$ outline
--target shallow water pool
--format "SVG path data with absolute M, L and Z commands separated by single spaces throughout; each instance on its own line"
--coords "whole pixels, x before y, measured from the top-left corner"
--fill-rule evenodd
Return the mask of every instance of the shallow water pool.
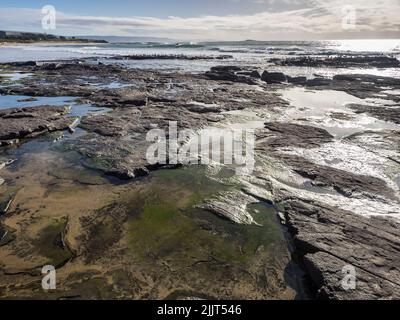
M 279 91 L 282 95 L 283 99 L 287 100 L 293 108 L 289 109 L 284 115 L 282 120 L 287 121 L 296 121 L 307 122 L 307 124 L 323 128 L 336 137 L 342 137 L 366 130 L 379 130 L 383 129 L 394 130 L 400 130 L 400 125 L 393 123 L 380 120 L 366 114 L 357 114 L 347 106 L 350 104 L 365 104 L 377 106 L 391 102 L 390 100 L 378 99 L 361 99 L 341 91 L 329 90 L 310 90 L 297 87 Z

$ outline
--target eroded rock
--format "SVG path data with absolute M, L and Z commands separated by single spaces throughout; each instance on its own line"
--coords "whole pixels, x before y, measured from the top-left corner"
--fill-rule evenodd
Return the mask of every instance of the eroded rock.
M 354 174 L 346 171 L 323 165 L 319 165 L 311 162 L 311 161 L 299 156 L 286 154 L 280 154 L 279 159 L 291 167 L 296 172 L 302 176 L 310 179 L 316 183 L 317 185 L 333 187 L 339 193 L 348 197 L 357 197 L 362 195 L 373 199 L 380 196 L 389 199 L 398 201 L 398 197 L 393 189 L 389 187 L 385 181 L 371 176 Z
M 251 85 L 256 84 L 256 78 L 255 74 L 251 72 L 248 74 L 243 74 L 242 68 L 235 66 L 218 66 L 213 68 L 209 71 L 204 74 L 208 79 L 215 80 L 235 82 L 242 83 L 250 84 Z
M 347 106 L 357 113 L 366 113 L 376 118 L 386 121 L 392 122 L 398 124 L 400 124 L 400 108 L 398 107 L 391 107 L 373 106 L 369 105 L 352 104 Z
M 359 55 L 353 56 L 349 56 L 344 56 L 329 57 L 321 58 L 303 57 L 284 59 L 286 60 L 275 61 L 277 64 L 285 66 L 308 67 L 333 67 L 337 68 L 342 67 L 360 67 L 369 68 L 373 67 L 380 68 L 396 68 L 400 67 L 400 61 L 393 57 L 386 56 L 382 55 L 376 56 L 363 56 Z
M 14 199 L 15 195 L 15 193 L 11 193 L 7 192 L 7 193 L 2 195 L 0 198 L 0 216 L 6 214 L 10 207 Z
M 63 106 L 50 106 L 42 106 L 27 108 L 13 108 L 0 110 L 0 140 L 9 140 L 33 137 L 48 132 L 66 130 L 75 123 L 76 118 L 68 117 L 69 107 Z
M 291 123 L 275 122 L 265 123 L 265 127 L 269 132 L 263 131 L 258 133 L 258 138 L 264 141 L 261 148 L 274 149 L 288 147 L 311 148 L 320 146 L 322 144 L 330 142 L 333 140 L 333 136 L 326 131 L 326 130 L 311 126 Z
M 398 299 L 400 295 L 400 284 L 399 280 L 400 270 L 400 225 L 390 219 L 362 217 L 353 213 L 313 202 L 288 201 L 285 206 L 285 214 L 288 226 L 299 254 L 304 258 L 304 265 L 314 283 L 318 289 L 317 297 L 321 298 L 338 299 Z M 357 285 L 355 289 L 346 291 L 341 285 L 344 275 L 342 271 L 349 266 L 355 268 Z
M 257 224 L 256 222 L 250 214 L 247 209 L 247 204 L 257 202 L 256 199 L 242 193 L 238 192 L 226 192 L 214 198 L 208 200 L 203 204 L 198 207 L 212 212 L 222 217 L 238 224 L 245 224 L 249 225 L 253 224 Z
M 280 72 L 272 72 L 264 71 L 261 77 L 261 79 L 267 83 L 268 84 L 282 83 L 287 81 L 287 76 L 284 74 Z

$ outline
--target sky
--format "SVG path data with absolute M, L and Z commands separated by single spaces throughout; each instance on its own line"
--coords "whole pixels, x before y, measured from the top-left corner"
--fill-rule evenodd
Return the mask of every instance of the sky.
M 243 40 L 247 39 L 264 40 L 307 40 L 400 38 L 400 0 L 129 0 L 71 0 L 23 1 L 13 0 L 0 0 L 0 30 L 43 32 L 69 36 L 81 35 L 149 36 L 191 41 L 208 40 Z M 42 6 L 51 5 L 56 9 L 55 29 L 42 29 L 42 19 L 46 16 L 42 12 Z

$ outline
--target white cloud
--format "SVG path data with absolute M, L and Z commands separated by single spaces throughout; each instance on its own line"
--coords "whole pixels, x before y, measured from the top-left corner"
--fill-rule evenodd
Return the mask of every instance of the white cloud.
M 224 40 L 245 39 L 249 38 L 258 39 L 321 39 L 329 37 L 371 37 L 400 36 L 400 0 L 355 0 L 351 1 L 337 0 L 328 1 L 324 0 L 283 0 L 287 3 L 305 3 L 303 9 L 270 12 L 266 11 L 250 15 L 233 15 L 223 16 L 213 15 L 184 18 L 172 16 L 164 19 L 152 17 L 118 17 L 74 15 L 61 12 L 57 13 L 57 30 L 53 33 L 64 34 L 71 34 L 136 35 L 146 35 L 159 36 L 182 39 L 217 39 Z M 0 29 L 31 29 L 39 32 L 42 16 L 40 10 L 4 8 L 0 10 Z M 353 5 L 356 11 L 356 29 L 351 31 L 344 30 L 342 26 L 343 13 L 341 8 L 348 4 Z M 272 3 L 276 0 L 250 0 Z

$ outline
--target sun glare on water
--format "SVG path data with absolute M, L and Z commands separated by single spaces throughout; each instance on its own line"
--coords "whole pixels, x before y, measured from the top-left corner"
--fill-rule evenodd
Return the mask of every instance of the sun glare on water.
M 356 40 L 341 40 L 333 41 L 333 46 L 337 49 L 343 51 L 366 52 L 386 52 L 384 53 L 393 52 L 400 53 L 400 39 L 360 39 Z

